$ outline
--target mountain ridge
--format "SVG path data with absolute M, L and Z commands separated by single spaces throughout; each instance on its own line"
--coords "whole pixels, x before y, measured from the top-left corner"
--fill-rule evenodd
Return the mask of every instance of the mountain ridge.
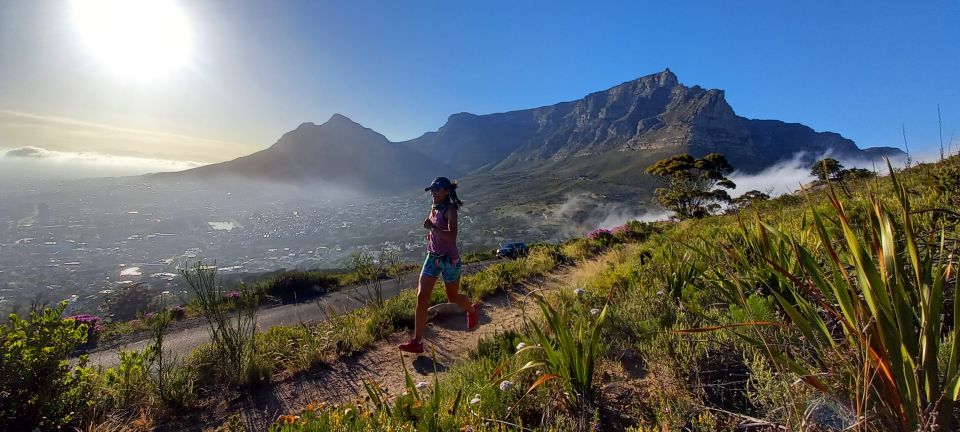
M 408 141 L 392 142 L 379 133 L 337 113 L 320 126 L 308 121 L 288 132 L 269 148 L 234 160 L 183 171 L 172 175 L 203 178 L 232 175 L 286 182 L 320 181 L 371 190 L 400 191 L 421 183 L 441 173 L 454 177 L 517 174 L 569 169 L 569 175 L 579 177 L 605 174 L 592 172 L 591 160 L 602 161 L 609 170 L 611 160 L 621 159 L 629 164 L 613 170 L 628 172 L 643 169 L 653 154 L 690 153 L 697 156 L 713 152 L 723 153 L 740 171 L 755 172 L 802 152 L 814 156 L 828 153 L 841 158 L 873 158 L 902 155 L 900 150 L 887 147 L 860 149 L 853 141 L 833 132 L 818 132 L 800 123 L 750 119 L 738 116 L 726 100 L 724 90 L 683 85 L 669 67 L 663 71 L 628 81 L 579 99 L 533 108 L 481 115 L 464 112 L 451 114 L 443 126 Z M 634 181 L 637 174 L 631 176 L 613 181 Z

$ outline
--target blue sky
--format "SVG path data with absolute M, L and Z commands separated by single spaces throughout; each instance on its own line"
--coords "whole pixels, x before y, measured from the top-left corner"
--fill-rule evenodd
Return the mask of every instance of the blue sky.
M 398 142 L 439 128 L 450 114 L 464 111 L 481 114 L 541 106 L 572 99 L 669 67 L 684 84 L 724 89 L 731 106 L 742 116 L 804 123 L 816 129 L 838 132 L 863 146 L 902 146 L 901 124 L 914 153 L 934 152 L 938 145 L 937 103 L 942 112 L 944 141 L 960 142 L 960 3 L 954 0 L 845 2 L 695 1 L 652 2 L 444 1 L 179 1 L 193 32 L 189 62 L 159 78 L 125 77 L 96 59 L 76 27 L 76 10 L 69 1 L 0 1 L 0 149 L 29 145 L 56 151 L 88 151 L 147 158 L 213 161 L 232 158 L 267 146 L 302 122 L 322 122 L 338 111 Z

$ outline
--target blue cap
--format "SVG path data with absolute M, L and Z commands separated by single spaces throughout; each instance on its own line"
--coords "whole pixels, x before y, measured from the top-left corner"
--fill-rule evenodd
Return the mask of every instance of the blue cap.
M 453 185 L 449 179 L 445 177 L 437 177 L 432 181 L 431 185 L 425 188 L 424 191 L 428 191 L 436 189 L 452 189 Z

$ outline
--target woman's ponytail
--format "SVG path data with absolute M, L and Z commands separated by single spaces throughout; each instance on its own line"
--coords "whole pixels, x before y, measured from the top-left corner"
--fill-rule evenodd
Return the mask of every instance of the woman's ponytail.
M 449 202 L 459 209 L 463 204 L 457 195 L 456 191 L 458 184 L 455 180 L 451 185 L 450 189 L 450 193 L 447 198 Z

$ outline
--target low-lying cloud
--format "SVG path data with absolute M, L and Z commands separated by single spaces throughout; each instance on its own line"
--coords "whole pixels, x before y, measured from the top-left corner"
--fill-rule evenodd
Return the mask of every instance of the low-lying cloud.
M 64 117 L 50 116 L 0 109 L 0 141 L 10 148 L 14 142 L 19 146 L 40 148 L 55 151 L 79 153 L 88 152 L 147 159 L 196 161 L 208 163 L 222 161 L 249 154 L 258 150 L 255 146 L 164 132 L 122 127 L 85 121 Z
M 564 202 L 551 208 L 545 216 L 548 221 L 558 222 L 567 229 L 564 235 L 580 235 L 597 228 L 609 229 L 623 224 L 632 220 L 639 220 L 649 222 L 669 219 L 670 213 L 663 210 L 656 210 L 652 211 L 624 204 L 606 201 L 598 195 L 586 192 L 569 194 L 565 198 Z
M 205 165 L 199 162 L 156 159 L 114 155 L 91 152 L 69 152 L 50 150 L 34 146 L 25 146 L 11 149 L 0 149 L 0 176 L 5 180 L 17 179 L 60 178 L 84 178 L 134 175 L 159 172 L 179 171 Z
M 812 157 L 807 153 L 801 152 L 793 155 L 791 159 L 781 161 L 769 167 L 758 173 L 750 174 L 736 171 L 727 177 L 738 186 L 730 192 L 731 197 L 737 197 L 752 190 L 756 190 L 767 194 L 773 197 L 793 192 L 816 179 L 810 174 L 811 168 L 810 160 L 818 160 L 828 157 L 832 157 L 840 161 L 844 168 L 862 168 L 875 172 L 879 175 L 885 175 L 887 171 L 886 162 L 878 160 L 837 157 L 828 153 L 822 154 Z M 903 166 L 906 158 L 895 158 L 890 161 L 895 166 Z
M 38 158 L 43 157 L 50 157 L 53 153 L 37 147 L 29 146 L 19 148 L 7 151 L 4 155 L 4 157 L 34 157 Z

